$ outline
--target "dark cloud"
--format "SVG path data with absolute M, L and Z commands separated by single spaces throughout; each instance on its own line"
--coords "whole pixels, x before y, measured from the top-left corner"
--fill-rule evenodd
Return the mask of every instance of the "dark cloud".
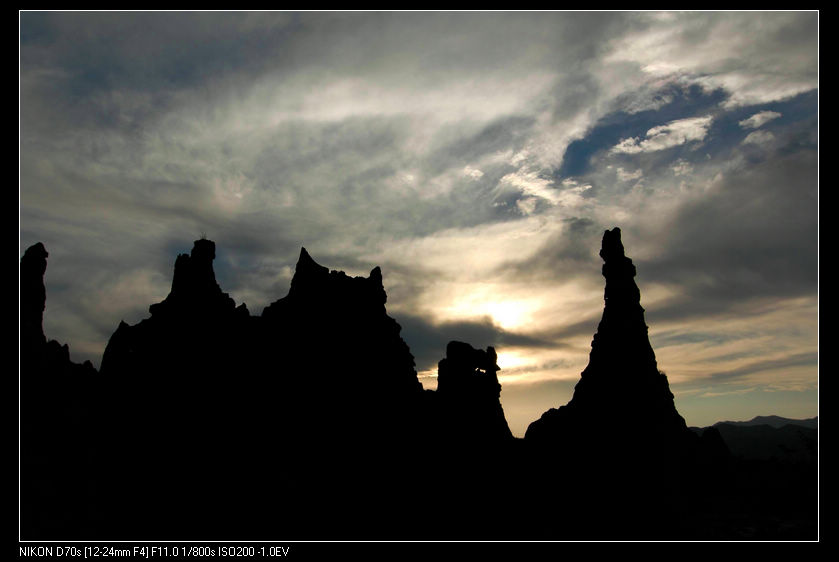
M 532 134 L 536 119 L 530 115 L 510 115 L 493 120 L 467 136 L 460 134 L 450 139 L 443 135 L 444 139 L 444 144 L 430 153 L 426 160 L 428 171 L 433 174 L 440 173 L 446 169 L 453 167 L 462 167 L 480 160 L 487 155 L 508 151 L 515 152 L 523 148 Z
M 208 77 L 227 72 L 241 73 L 245 69 L 270 64 L 276 66 L 290 65 L 293 60 L 281 47 L 300 27 L 300 18 L 293 14 L 276 13 L 150 12 L 22 12 L 21 17 L 21 49 L 22 65 L 27 68 L 61 67 L 71 80 L 69 93 L 80 96 L 117 87 L 135 90 L 158 90 L 162 88 L 176 88 L 205 81 Z
M 811 150 L 791 155 L 779 155 L 726 175 L 708 195 L 685 205 L 672 221 L 672 227 L 657 256 L 638 265 L 646 278 L 681 286 L 698 306 L 724 308 L 742 300 L 765 297 L 791 297 L 815 294 L 818 281 L 818 209 L 817 154 Z
M 533 254 L 530 258 L 523 260 L 515 256 L 511 256 L 511 262 L 497 268 L 497 275 L 505 275 L 523 280 L 554 280 L 560 282 L 566 282 L 576 278 L 597 279 L 602 263 L 598 253 L 604 230 L 612 228 L 614 225 L 599 224 L 593 219 L 585 217 L 571 217 L 561 220 L 563 227 L 558 233 L 548 238 Z
M 454 340 L 466 342 L 477 348 L 495 347 L 499 350 L 506 346 L 533 348 L 559 348 L 558 344 L 527 335 L 506 331 L 492 323 L 488 318 L 481 321 L 468 321 L 436 323 L 423 317 L 403 313 L 394 315 L 402 328 L 401 334 L 414 355 L 418 371 L 436 368 L 438 361 L 444 357 L 447 344 Z

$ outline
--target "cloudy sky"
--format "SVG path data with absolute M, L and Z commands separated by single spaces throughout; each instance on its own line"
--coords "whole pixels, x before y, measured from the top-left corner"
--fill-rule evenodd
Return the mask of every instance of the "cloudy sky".
M 633 259 L 659 367 L 669 376 L 677 407 L 691 426 L 771 414 L 806 418 L 818 414 L 818 12 L 769 12 L 259 13 L 21 12 L 20 17 L 20 251 L 41 240 L 48 249 L 46 335 L 70 345 L 72 359 L 99 364 L 106 342 L 121 320 L 138 323 L 169 291 L 174 259 L 203 234 L 217 243 L 216 275 L 223 289 L 254 314 L 286 294 L 301 245 L 321 264 L 358 276 L 382 266 L 390 314 L 400 322 L 425 388 L 435 388 L 436 365 L 451 338 L 498 348 L 504 410 L 518 436 L 547 409 L 567 403 L 585 365 L 604 302 L 599 243 L 605 229 L 620 226 L 628 255 Z

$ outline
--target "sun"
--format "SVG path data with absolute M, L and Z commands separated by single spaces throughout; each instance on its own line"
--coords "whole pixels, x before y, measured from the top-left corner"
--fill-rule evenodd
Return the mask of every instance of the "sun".
M 508 331 L 518 331 L 525 327 L 532 322 L 534 310 L 538 310 L 539 303 L 533 297 L 524 298 L 511 294 L 512 290 L 508 287 L 484 284 L 477 286 L 469 286 L 470 291 L 462 290 L 454 291 L 446 296 L 450 304 L 437 309 L 437 316 L 442 321 L 451 321 L 489 319 L 495 327 Z
M 527 308 L 521 301 L 497 301 L 495 302 L 488 302 L 475 308 L 485 310 L 486 315 L 490 317 L 494 324 L 504 329 L 509 330 L 519 327 L 524 324 Z

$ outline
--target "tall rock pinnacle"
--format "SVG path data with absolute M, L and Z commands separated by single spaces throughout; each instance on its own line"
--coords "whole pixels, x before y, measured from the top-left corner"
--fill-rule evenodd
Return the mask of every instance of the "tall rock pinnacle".
M 95 371 L 88 360 L 81 366 L 70 361 L 69 346 L 47 338 L 43 328 L 43 320 L 46 302 L 46 292 L 44 278 L 46 272 L 48 252 L 42 243 L 38 242 L 27 249 L 20 261 L 20 334 L 22 355 L 21 362 L 22 370 L 32 371 L 40 369 L 58 376 L 71 370 L 87 377 Z
M 92 431 L 90 406 L 97 402 L 96 371 L 88 360 L 81 364 L 71 362 L 68 344 L 46 339 L 43 326 L 46 297 L 44 280 L 48 254 L 43 244 L 39 242 L 28 248 L 20 262 L 20 308 L 19 405 L 20 517 L 21 529 L 27 529 L 29 539 L 43 540 L 85 530 L 96 518 L 92 510 L 88 510 L 89 488 L 79 483 L 98 468 L 93 466 L 94 453 L 87 440 Z
M 619 228 L 604 233 L 600 255 L 604 261 L 602 272 L 606 280 L 604 312 L 593 340 L 589 363 L 575 388 L 573 397 L 567 405 L 548 411 L 528 428 L 525 439 L 546 444 L 568 445 L 585 448 L 611 446 L 618 448 L 641 447 L 647 452 L 654 450 L 677 449 L 683 441 L 690 439 L 689 430 L 676 409 L 666 376 L 659 371 L 640 302 L 640 292 L 635 282 L 636 268 L 624 252 Z M 632 443 L 627 445 L 625 433 L 615 433 L 618 428 L 632 430 Z
M 666 397 L 673 402 L 666 380 L 658 371 L 656 359 L 648 337 L 648 331 L 640 301 L 640 292 L 634 280 L 636 269 L 631 259 L 625 256 L 619 227 L 604 233 L 600 255 L 604 261 L 602 273 L 606 280 L 604 312 L 593 340 L 589 364 L 582 374 L 582 379 L 577 386 L 574 397 L 577 402 L 585 402 L 591 399 L 617 401 L 616 407 L 628 400 L 646 402 Z M 651 395 L 649 385 L 660 387 Z
M 45 309 L 46 295 L 43 277 L 46 270 L 48 253 L 42 243 L 38 242 L 27 249 L 20 263 L 20 301 L 21 343 L 26 349 L 46 343 L 43 327 L 43 314 Z

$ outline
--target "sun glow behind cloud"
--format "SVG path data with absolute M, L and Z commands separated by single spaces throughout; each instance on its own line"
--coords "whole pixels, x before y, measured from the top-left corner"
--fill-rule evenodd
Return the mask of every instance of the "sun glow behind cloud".
M 466 318 L 489 317 L 494 324 L 505 330 L 515 331 L 524 327 L 532 320 L 531 315 L 532 311 L 538 309 L 540 305 L 539 299 L 521 300 L 504 299 L 503 288 L 498 285 L 488 284 L 471 284 L 460 294 L 456 291 L 451 296 L 451 304 L 440 308 L 438 313 L 441 320 L 454 320 Z

